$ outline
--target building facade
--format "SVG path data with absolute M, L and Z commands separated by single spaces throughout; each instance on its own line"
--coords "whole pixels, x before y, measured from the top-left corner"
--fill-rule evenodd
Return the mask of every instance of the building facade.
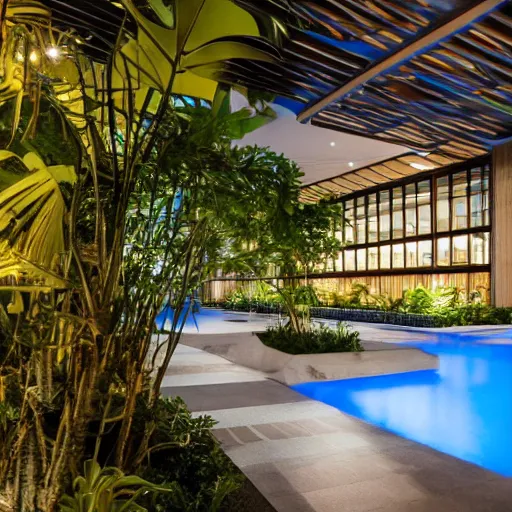
M 491 302 L 491 251 L 492 216 L 491 207 L 491 156 L 472 160 L 431 171 L 414 174 L 405 178 L 366 188 L 341 197 L 342 214 L 335 233 L 345 246 L 336 259 L 326 259 L 310 277 L 309 281 L 325 296 L 349 293 L 354 283 L 366 283 L 373 294 L 386 294 L 394 298 L 402 297 L 404 291 L 421 285 L 433 290 L 442 287 L 454 286 L 487 302 Z M 248 281 L 228 277 L 211 280 L 205 287 L 205 298 L 209 301 L 219 300 L 236 288 L 247 285 Z

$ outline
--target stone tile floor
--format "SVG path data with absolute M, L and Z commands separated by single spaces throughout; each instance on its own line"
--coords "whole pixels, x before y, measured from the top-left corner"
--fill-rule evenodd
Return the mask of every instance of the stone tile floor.
M 233 364 L 218 356 L 206 353 L 196 348 L 180 345 L 168 371 L 163 390 L 164 395 L 181 395 L 195 414 L 210 413 L 219 422 L 214 432 L 227 453 L 278 512 L 508 512 L 512 510 L 512 480 L 368 425 L 329 406 L 309 399 L 275 382 L 266 379 L 264 374 Z

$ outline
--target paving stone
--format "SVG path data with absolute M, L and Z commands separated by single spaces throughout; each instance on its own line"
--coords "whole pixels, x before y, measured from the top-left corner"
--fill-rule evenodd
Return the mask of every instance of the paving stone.
M 246 427 L 234 427 L 236 428 L 228 429 L 230 433 L 234 435 L 242 444 L 250 443 L 260 441 L 262 441 L 262 437 L 258 436 L 252 428 Z
M 332 447 L 323 441 L 321 437 L 313 437 L 289 439 L 285 439 L 273 441 L 266 441 L 228 448 L 226 452 L 239 467 L 243 467 L 248 465 L 259 464 L 268 462 L 273 463 L 284 460 L 302 456 L 316 456 L 329 455 L 332 451 Z
M 274 424 L 263 424 L 261 425 L 253 425 L 252 428 L 260 434 L 267 438 L 267 439 L 272 440 L 283 439 L 291 437 L 297 437 L 295 436 L 291 436 L 281 429 L 277 428 Z
M 228 447 L 238 445 L 240 445 L 240 442 L 236 440 L 228 429 L 217 429 L 213 431 L 213 433 L 217 440 L 221 443 L 223 447 Z
M 181 396 L 192 411 L 200 411 L 237 408 L 241 407 L 300 402 L 308 401 L 309 399 L 273 381 L 267 380 L 263 381 L 221 384 L 190 386 L 182 387 L 164 387 L 160 390 L 164 396 Z
M 313 435 L 325 434 L 330 433 L 338 432 L 340 430 L 339 428 L 317 420 L 315 419 L 308 419 L 304 420 L 301 420 L 293 423 L 298 426 L 303 428 L 309 432 Z
M 281 430 L 286 433 L 286 438 L 301 437 L 306 437 L 311 436 L 310 432 L 304 428 L 300 426 L 297 422 L 280 422 L 272 424 Z
M 286 422 L 293 421 L 310 417 L 318 417 L 327 416 L 332 413 L 332 408 L 314 400 L 308 400 L 299 402 L 283 404 L 264 405 L 248 407 L 229 408 L 224 410 L 212 410 L 206 409 L 199 411 L 194 415 L 208 414 L 214 417 L 218 423 L 217 428 L 223 428 L 268 423 Z

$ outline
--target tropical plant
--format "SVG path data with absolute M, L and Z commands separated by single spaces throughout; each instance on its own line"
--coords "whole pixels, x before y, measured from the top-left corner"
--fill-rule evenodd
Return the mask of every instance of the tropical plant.
M 221 449 L 212 434 L 211 429 L 216 422 L 209 416 L 192 417 L 181 398 L 172 399 L 160 399 L 157 408 L 152 410 L 146 408 L 137 415 L 135 429 L 138 436 L 143 437 L 146 422 L 152 417 L 156 419 L 154 431 L 151 438 L 148 451 L 141 464 L 140 475 L 144 478 L 163 486 L 172 485 L 173 492 L 160 494 L 151 498 L 151 502 L 140 502 L 155 511 L 170 512 L 217 512 L 227 495 L 239 489 L 242 481 L 242 476 Z
M 115 467 L 101 468 L 98 463 L 92 460 L 84 462 L 84 474 L 76 478 L 73 484 L 74 495 L 63 495 L 60 501 L 59 506 L 61 512 L 147 512 L 148 510 L 137 503 L 141 498 L 150 493 L 172 493 L 174 489 L 167 487 L 159 487 L 136 476 L 125 476 L 122 471 Z
M 258 334 L 263 343 L 268 346 L 289 354 L 310 354 L 325 353 L 348 352 L 359 352 L 364 350 L 359 338 L 359 333 L 355 331 L 345 324 L 339 323 L 335 329 L 330 328 L 326 326 L 316 326 L 306 331 L 302 331 L 298 332 L 281 325 L 274 327 L 269 327 L 265 333 Z
M 54 512 L 62 494 L 78 474 L 84 458 L 98 459 L 111 428 L 117 431 L 109 462 L 125 473 L 133 473 L 143 454 L 147 453 L 155 419 L 146 424 L 143 437 L 135 439 L 133 429 L 139 401 L 145 400 L 150 408 L 157 407 L 160 383 L 182 330 L 177 320 L 185 309 L 186 297 L 201 275 L 206 248 L 217 227 L 200 207 L 212 183 L 232 191 L 248 181 L 238 175 L 245 153 L 229 152 L 232 133 L 240 134 L 273 118 L 265 103 L 232 115 L 229 108 L 229 94 L 212 80 L 229 58 L 272 60 L 279 56 L 267 41 L 259 38 L 257 25 L 247 13 L 227 0 L 181 0 L 167 4 L 151 0 L 139 9 L 140 2 L 129 0 L 103 3 L 112 21 L 108 34 L 100 32 L 103 25 L 53 23 L 52 12 L 39 2 L 12 0 L 2 4 L 0 108 L 8 117 L 8 135 L 2 132 L 3 148 L 19 155 L 2 152 L 1 206 L 0 253 L 4 288 L 10 295 L 6 306 L 1 305 L 0 382 L 4 433 L 0 464 L 0 509 Z M 169 300 L 177 313 L 169 336 L 155 348 L 152 338 L 154 320 L 165 300 Z M 212 100 L 212 109 L 202 105 L 196 117 L 176 102 L 182 92 Z M 45 144 L 38 125 L 39 117 L 59 120 L 50 124 Z M 84 2 L 78 8 L 88 15 L 95 15 L 96 4 Z M 55 154 L 50 154 L 48 141 L 57 139 Z M 89 435 L 97 436 L 91 451 L 88 445 Z M 210 23 L 214 12 L 224 23 Z M 68 151 L 60 151 L 66 140 Z

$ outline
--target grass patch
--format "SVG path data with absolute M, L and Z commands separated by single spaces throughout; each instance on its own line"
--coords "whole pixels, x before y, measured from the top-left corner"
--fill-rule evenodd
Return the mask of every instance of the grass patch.
M 312 327 L 310 329 L 300 333 L 293 331 L 287 326 L 269 327 L 266 332 L 259 334 L 261 341 L 267 346 L 292 355 L 305 354 L 337 353 L 344 352 L 358 352 L 365 351 L 360 341 L 359 332 L 355 331 L 343 323 L 339 323 L 335 329 L 324 326 Z

